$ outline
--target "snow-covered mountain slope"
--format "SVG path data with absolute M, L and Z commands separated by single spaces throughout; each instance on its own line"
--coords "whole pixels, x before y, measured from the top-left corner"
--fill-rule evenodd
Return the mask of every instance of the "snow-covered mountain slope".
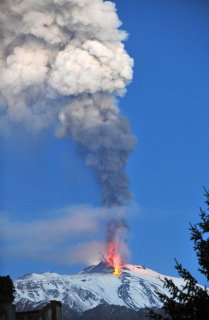
M 100 304 L 109 304 L 121 306 L 125 306 L 132 309 L 137 310 L 145 306 L 156 307 L 160 307 L 160 302 L 154 291 L 157 290 L 164 292 L 163 285 L 159 278 L 164 279 L 165 276 L 142 266 L 126 265 L 123 269 L 119 277 L 112 274 L 112 269 L 101 262 L 100 264 L 93 266 L 87 268 L 77 274 L 71 275 L 62 275 L 47 272 L 40 274 L 29 274 L 17 279 L 14 283 L 16 288 L 16 295 L 15 302 L 18 310 L 24 310 L 38 308 L 50 300 L 56 300 L 60 301 L 65 305 L 77 311 L 84 311 L 95 307 Z M 179 278 L 172 278 L 174 282 L 179 285 L 183 284 L 183 280 Z

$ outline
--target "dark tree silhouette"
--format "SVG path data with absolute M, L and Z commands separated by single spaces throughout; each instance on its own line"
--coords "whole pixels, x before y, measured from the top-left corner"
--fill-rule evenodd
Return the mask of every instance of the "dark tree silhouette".
M 0 297 L 5 296 L 13 296 L 13 295 L 15 292 L 15 288 L 13 282 L 10 277 L 9 275 L 5 276 L 0 276 Z
M 179 320 L 183 319 L 202 320 L 209 320 L 209 290 L 205 287 L 198 285 L 197 281 L 191 274 L 191 273 L 175 260 L 176 262 L 176 268 L 180 276 L 185 280 L 185 284 L 180 287 L 176 286 L 173 281 L 166 278 L 162 280 L 164 288 L 168 289 L 168 295 L 156 291 L 156 293 L 163 304 L 162 308 L 164 311 L 164 315 L 156 313 L 155 311 L 148 307 L 148 318 L 158 320 L 166 319 L 167 320 Z M 195 243 L 193 247 L 197 255 L 199 267 L 198 269 L 206 278 L 209 282 L 209 233 L 209 215 L 200 208 L 200 222 L 194 225 L 190 224 L 191 240 Z M 207 206 L 207 210 L 209 210 L 209 192 L 204 188 Z

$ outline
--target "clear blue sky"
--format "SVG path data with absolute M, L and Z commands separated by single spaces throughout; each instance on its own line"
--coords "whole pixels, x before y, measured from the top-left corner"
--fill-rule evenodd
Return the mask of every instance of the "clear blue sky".
M 199 222 L 199 206 L 205 207 L 202 185 L 209 189 L 209 89 L 209 2 L 201 0 L 174 0 L 116 0 L 118 16 L 123 23 L 121 28 L 130 33 L 124 47 L 134 60 L 134 74 L 132 83 L 128 86 L 126 95 L 118 101 L 122 114 L 129 118 L 133 132 L 138 140 L 136 151 L 132 153 L 126 169 L 131 182 L 130 188 L 134 196 L 134 204 L 127 221 L 131 229 L 129 244 L 131 254 L 130 263 L 144 265 L 163 274 L 177 276 L 174 266 L 174 257 L 195 275 L 200 283 L 204 283 L 204 279 L 197 271 L 198 267 L 188 229 L 190 223 Z M 1 225 L 2 230 L 0 274 L 9 274 L 14 279 L 26 273 L 52 271 L 63 274 L 69 274 L 78 271 L 85 266 L 81 264 L 63 265 L 60 260 L 46 261 L 37 255 L 28 255 L 27 231 L 21 245 L 26 247 L 27 252 L 23 255 L 15 256 L 7 252 L 7 247 L 12 239 L 6 239 L 5 228 L 13 228 L 15 234 L 15 225 L 28 224 L 38 220 L 50 220 L 51 211 L 54 218 L 61 209 L 78 205 L 99 207 L 101 194 L 100 187 L 94 174 L 75 153 L 75 145 L 70 141 L 55 138 L 51 128 L 40 134 L 28 134 L 20 128 L 13 128 L 12 135 L 0 137 L 0 207 L 4 220 Z M 73 238 L 66 241 L 64 245 L 78 245 L 80 240 Z M 105 233 L 99 236 L 101 241 Z M 47 229 L 42 232 L 47 233 Z

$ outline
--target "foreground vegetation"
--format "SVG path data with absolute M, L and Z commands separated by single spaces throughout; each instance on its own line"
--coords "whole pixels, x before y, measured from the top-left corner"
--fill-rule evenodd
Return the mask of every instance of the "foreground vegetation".
M 209 292 L 207 288 L 198 285 L 196 280 L 187 269 L 183 268 L 181 264 L 176 261 L 176 268 L 179 274 L 185 281 L 185 285 L 179 288 L 173 282 L 173 281 L 166 278 L 162 281 L 164 284 L 164 288 L 168 289 L 170 295 L 163 294 L 156 290 L 156 292 L 163 305 L 164 315 L 159 314 L 152 309 L 147 308 L 149 317 L 151 319 L 160 320 L 164 319 L 168 320 L 172 319 L 173 320 L 189 319 L 196 320 L 209 320 Z M 191 240 L 194 242 L 194 249 L 198 258 L 199 270 L 206 278 L 209 282 L 209 215 L 200 208 L 200 222 L 194 225 L 190 224 Z M 205 190 L 207 210 L 209 210 L 209 191 Z

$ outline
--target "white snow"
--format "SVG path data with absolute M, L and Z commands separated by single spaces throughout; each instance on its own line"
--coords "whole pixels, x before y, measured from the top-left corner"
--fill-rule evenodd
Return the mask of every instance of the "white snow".
M 142 266 L 133 265 L 127 264 L 119 277 L 107 272 L 93 273 L 85 272 L 81 272 L 77 274 L 69 275 L 60 275 L 56 273 L 47 272 L 40 274 L 33 273 L 24 276 L 14 281 L 16 289 L 16 296 L 15 303 L 21 300 L 21 304 L 31 302 L 36 306 L 41 303 L 51 300 L 58 300 L 76 310 L 81 311 L 92 308 L 105 301 L 110 304 L 125 306 L 136 310 L 145 306 L 160 306 L 161 304 L 155 292 L 156 289 L 162 292 L 166 292 L 160 279 L 165 279 L 165 276 L 158 273 Z M 183 279 L 166 276 L 168 279 L 172 278 L 175 284 L 180 285 L 184 283 Z

